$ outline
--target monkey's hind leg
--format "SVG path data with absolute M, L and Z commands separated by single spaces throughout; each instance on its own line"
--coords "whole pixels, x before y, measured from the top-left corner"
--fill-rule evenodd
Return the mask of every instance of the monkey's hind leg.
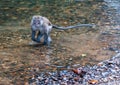
M 44 43 L 43 44 L 48 46 L 49 48 L 50 46 L 50 44 L 52 40 L 50 36 L 49 35 L 45 33 L 44 36 Z
M 49 48 L 51 43 L 52 41 L 52 40 L 50 36 L 48 36 L 48 39 L 47 42 Z

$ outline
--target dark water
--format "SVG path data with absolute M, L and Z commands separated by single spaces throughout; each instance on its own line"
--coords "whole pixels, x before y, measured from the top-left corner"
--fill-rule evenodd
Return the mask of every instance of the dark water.
M 120 14 L 120 0 L 105 0 L 106 4 L 109 8 L 108 10 L 108 14 L 111 18 L 111 21 L 115 22 L 113 23 L 115 24 L 111 23 L 114 25 L 120 25 L 120 18 L 119 20 Z
M 31 16 L 39 14 L 40 15 L 48 17 L 53 23 L 58 24 L 55 22 L 58 22 L 60 20 L 64 20 L 71 23 L 72 24 L 74 24 L 78 22 L 81 23 L 88 23 L 92 20 L 88 19 L 91 17 L 91 18 L 93 17 L 92 14 L 95 15 L 97 15 L 93 12 L 95 12 L 95 8 L 94 11 L 91 7 L 96 4 L 102 2 L 92 1 L 77 1 L 77 2 L 73 0 L 45 0 L 47 1 L 41 0 L 36 0 L 38 1 L 30 0 L 12 0 L 13 1 L 7 0 L 1 0 L 0 3 L 0 24 L 8 24 L 9 26 L 10 22 L 12 25 L 19 25 L 21 23 L 28 23 L 30 22 Z M 84 12 L 89 12 L 84 15 L 81 16 L 82 12 L 83 14 Z M 68 8 L 68 11 L 64 11 L 67 10 Z M 94 23 L 96 22 L 91 21 Z M 91 13 L 88 13 L 90 12 L 91 10 Z M 80 13 L 80 14 L 78 13 L 79 11 Z M 89 6 L 89 10 L 88 8 Z M 75 20 L 76 18 L 76 22 Z

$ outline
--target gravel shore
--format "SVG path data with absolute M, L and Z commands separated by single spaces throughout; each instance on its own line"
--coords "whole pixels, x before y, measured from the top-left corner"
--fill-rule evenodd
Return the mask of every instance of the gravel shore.
M 95 85 L 120 85 L 120 53 L 118 53 L 110 59 L 108 60 L 106 60 L 97 64 L 98 65 L 90 66 L 82 66 L 78 68 L 74 68 L 66 70 L 58 71 L 55 72 L 41 73 L 39 75 L 35 76 L 29 80 L 29 84 L 32 85 L 92 85 L 90 84 Z

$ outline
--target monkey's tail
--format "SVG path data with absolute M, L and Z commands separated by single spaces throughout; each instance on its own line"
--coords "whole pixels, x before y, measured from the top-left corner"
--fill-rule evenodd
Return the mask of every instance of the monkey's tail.
M 53 28 L 61 30 L 65 30 L 74 28 L 85 27 L 92 27 L 96 25 L 93 24 L 81 24 L 72 26 L 62 27 L 63 26 L 60 27 L 56 25 L 52 25 L 53 27 Z

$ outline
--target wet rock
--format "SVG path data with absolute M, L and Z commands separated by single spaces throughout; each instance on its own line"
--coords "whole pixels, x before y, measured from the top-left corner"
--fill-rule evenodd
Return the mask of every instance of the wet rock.
M 109 79 L 105 78 L 100 79 L 104 82 L 108 82 L 108 80 Z
M 61 82 L 61 84 L 59 85 L 67 85 L 67 82 Z
M 102 72 L 102 76 L 105 77 L 109 75 L 109 72 Z
M 118 49 L 116 48 L 109 47 L 109 50 L 112 51 L 116 51 Z
M 52 76 L 51 78 L 55 81 L 59 80 L 57 78 Z

